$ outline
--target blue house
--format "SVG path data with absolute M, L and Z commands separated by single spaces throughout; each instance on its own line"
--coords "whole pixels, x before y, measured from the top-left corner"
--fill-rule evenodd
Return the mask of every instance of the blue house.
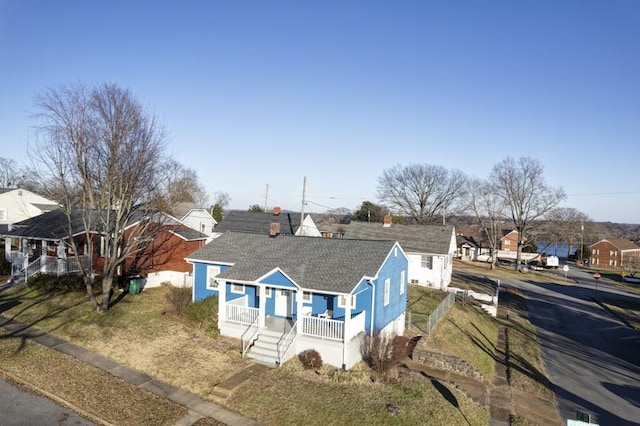
M 316 349 L 325 363 L 341 368 L 348 369 L 361 360 L 361 340 L 364 335 L 379 332 L 403 335 L 407 300 L 407 256 L 396 241 L 385 241 L 333 239 L 281 235 L 277 236 L 228 232 L 186 257 L 193 266 L 193 300 L 199 300 L 217 294 L 219 302 L 218 324 L 221 334 L 242 339 L 243 354 L 260 362 L 277 365 L 306 350 Z

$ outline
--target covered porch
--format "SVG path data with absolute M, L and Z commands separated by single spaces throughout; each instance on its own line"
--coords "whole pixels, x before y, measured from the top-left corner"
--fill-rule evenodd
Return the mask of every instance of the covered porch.
M 263 303 L 256 307 L 251 307 L 249 295 L 224 303 L 221 302 L 221 307 L 218 320 L 221 327 L 223 323 L 235 324 L 248 328 L 244 331 L 252 329 L 257 330 L 263 329 L 284 334 L 292 333 L 296 335 L 304 335 L 316 338 L 345 342 L 350 340 L 361 332 L 365 331 L 365 311 L 355 312 L 347 306 L 344 311 L 344 316 L 338 317 L 332 317 L 332 311 L 326 310 L 313 315 L 311 310 L 305 309 L 299 309 L 289 315 L 276 315 L 272 313 L 267 313 Z M 303 312 L 299 316 L 298 312 Z

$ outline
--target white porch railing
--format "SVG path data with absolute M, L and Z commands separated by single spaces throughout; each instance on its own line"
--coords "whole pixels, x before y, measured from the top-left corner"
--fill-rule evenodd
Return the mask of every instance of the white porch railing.
M 297 322 L 294 323 L 289 333 L 280 340 L 277 345 L 278 353 L 278 360 L 279 364 L 281 364 L 287 353 L 290 347 L 296 336 Z
M 301 334 L 327 339 L 342 341 L 344 334 L 344 323 L 338 320 L 328 319 L 310 316 L 302 316 L 302 327 Z
M 253 343 L 260 330 L 258 323 L 259 318 L 257 316 L 241 336 L 242 344 L 242 353 L 241 355 L 243 359 L 247 352 Z
M 236 323 L 248 325 L 255 322 L 259 315 L 259 308 L 252 308 L 244 306 L 228 304 L 226 306 L 225 319 L 223 320 Z
M 80 272 L 81 268 L 88 269 L 90 265 L 90 261 L 88 256 L 80 256 L 76 257 L 60 258 L 49 256 L 40 256 L 28 265 L 27 264 L 26 273 L 22 263 L 23 259 L 12 264 L 12 276 L 22 276 L 26 279 L 38 273 L 43 273 L 61 275 Z

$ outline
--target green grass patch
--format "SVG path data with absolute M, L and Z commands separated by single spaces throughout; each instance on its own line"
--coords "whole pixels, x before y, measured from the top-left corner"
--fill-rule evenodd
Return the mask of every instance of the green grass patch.
M 495 365 L 494 354 L 494 346 L 498 336 L 499 322 L 482 310 L 469 304 L 463 305 L 455 303 L 436 326 L 430 335 L 423 339 L 427 349 L 432 349 L 455 356 L 466 361 L 484 376 L 489 381 L 493 378 Z
M 447 293 L 442 291 L 436 290 L 426 287 L 410 284 L 408 287 L 408 298 L 407 309 L 413 313 L 424 315 L 428 315 L 432 313 L 447 295 Z

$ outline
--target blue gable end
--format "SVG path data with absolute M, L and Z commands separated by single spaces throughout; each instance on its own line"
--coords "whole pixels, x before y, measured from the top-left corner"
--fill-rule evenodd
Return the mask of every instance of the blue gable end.
M 287 287 L 293 289 L 297 288 L 295 284 L 280 271 L 276 270 L 263 278 L 260 281 L 261 284 L 274 285 L 282 287 Z
M 373 323 L 374 331 L 378 331 L 382 329 L 393 321 L 406 311 L 407 299 L 407 281 L 408 260 L 402 252 L 402 251 L 394 247 L 387 258 L 379 272 L 378 277 L 374 282 L 375 286 L 374 319 Z M 389 302 L 386 306 L 384 305 L 385 283 L 389 279 Z M 401 295 L 401 281 L 402 271 L 404 271 L 404 291 Z M 365 324 L 368 332 L 371 324 L 370 323 Z
M 194 263 L 193 292 L 193 300 L 195 301 L 202 300 L 209 296 L 218 295 L 218 290 L 214 289 L 207 289 L 208 273 L 208 266 L 220 267 L 220 272 L 224 272 L 230 266 L 210 263 L 202 263 L 198 262 Z

